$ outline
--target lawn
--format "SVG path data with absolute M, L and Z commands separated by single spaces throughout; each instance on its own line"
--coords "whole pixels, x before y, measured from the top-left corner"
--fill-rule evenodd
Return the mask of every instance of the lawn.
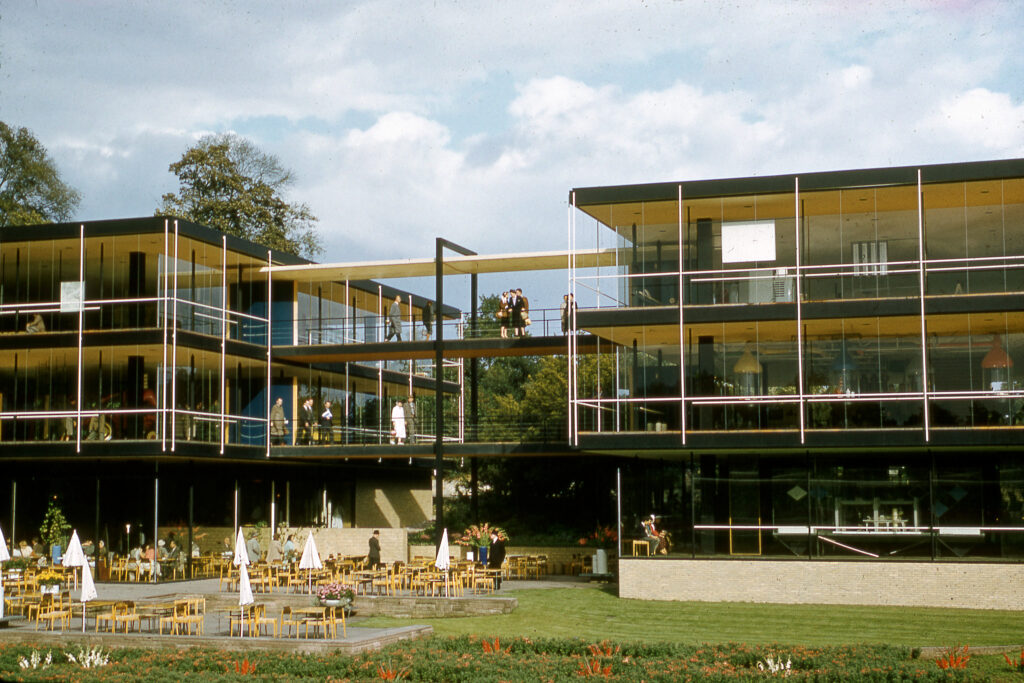
M 415 620 L 375 617 L 359 625 L 386 626 L 429 622 L 437 635 L 452 636 L 482 634 L 505 637 L 578 637 L 593 641 L 638 642 L 717 643 L 740 642 L 751 644 L 779 643 L 809 646 L 839 645 L 856 643 L 900 645 L 910 647 L 944 647 L 957 644 L 1005 646 L 1024 643 L 1024 620 L 1019 612 L 1007 611 L 926 608 L 641 601 L 617 598 L 610 588 L 586 587 L 558 589 L 534 589 L 505 592 L 519 601 L 519 606 L 511 614 L 479 617 Z

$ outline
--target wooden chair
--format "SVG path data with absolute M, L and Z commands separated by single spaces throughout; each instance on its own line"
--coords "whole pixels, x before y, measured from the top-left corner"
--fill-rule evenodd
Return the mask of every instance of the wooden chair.
M 255 628 L 255 633 L 259 636 L 262 626 L 269 626 L 273 627 L 273 637 L 278 638 L 278 623 L 276 619 L 267 617 L 265 611 L 266 607 L 262 604 L 258 604 L 254 606 L 251 628 Z
M 96 626 L 95 630 L 99 633 L 100 623 L 103 622 L 109 622 L 110 625 L 109 630 L 112 634 L 115 630 L 116 616 L 118 612 L 118 608 L 124 604 L 119 602 L 112 605 L 109 612 L 103 612 L 97 613 L 95 620 Z
M 302 623 L 305 627 L 305 636 L 308 640 L 310 626 L 319 631 L 322 627 L 325 637 L 330 631 L 332 624 L 328 619 L 328 612 L 331 608 L 325 607 L 323 613 L 319 615 L 311 615 L 305 618 Z
M 252 632 L 252 625 L 253 605 L 252 604 L 241 607 L 238 615 L 232 613 L 229 620 L 229 635 L 233 635 L 234 631 L 234 626 L 237 622 L 239 626 L 239 636 L 244 635 L 243 627 L 249 625 L 250 636 Z
M 127 634 L 129 624 L 135 624 L 141 631 L 141 618 L 137 611 L 134 601 L 125 601 L 121 603 L 122 609 L 115 614 L 115 631 L 117 626 L 123 624 L 125 633 Z
M 196 635 L 202 635 L 204 630 L 206 603 L 206 597 L 195 597 L 187 599 L 189 607 L 187 616 L 185 622 L 191 634 L 191 627 L 195 625 L 196 631 Z
M 347 629 L 344 606 L 340 606 L 336 607 L 330 607 L 327 613 L 327 618 L 330 623 L 332 631 L 332 638 L 337 639 L 337 624 L 340 620 L 343 630 L 343 637 L 347 638 Z
M 295 637 L 298 638 L 299 628 L 302 624 L 302 619 L 294 619 L 292 614 L 291 607 L 286 605 L 282 607 L 282 610 L 280 620 L 280 632 L 283 637 L 285 629 L 287 626 L 290 634 L 293 627 L 295 631 Z
M 167 623 L 170 634 L 178 634 L 178 625 L 186 625 L 188 620 L 189 612 L 189 600 L 175 600 L 172 614 L 159 618 L 159 634 L 163 635 L 163 626 Z

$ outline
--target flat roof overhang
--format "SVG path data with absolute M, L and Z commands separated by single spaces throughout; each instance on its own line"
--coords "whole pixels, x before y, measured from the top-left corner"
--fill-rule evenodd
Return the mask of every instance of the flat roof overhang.
M 426 360 L 435 358 L 436 341 L 416 342 L 386 342 L 320 345 L 278 346 L 273 349 L 273 359 L 297 363 L 337 363 L 363 361 Z M 568 336 L 551 336 L 511 338 L 491 338 L 444 340 L 443 345 L 444 358 L 478 358 L 568 354 Z M 577 335 L 578 353 L 589 354 L 597 351 L 598 338 L 592 335 Z
M 874 168 L 762 176 L 575 188 L 569 192 L 570 204 L 580 208 L 591 205 L 678 200 L 681 191 L 684 200 L 689 199 L 750 194 L 768 194 L 792 191 L 798 177 L 801 191 L 916 184 L 918 169 L 923 183 L 970 181 L 1024 176 L 1024 158 L 940 164 Z
M 573 263 L 578 268 L 589 268 L 616 265 L 617 249 L 604 250 L 562 251 L 479 255 L 466 256 L 458 255 L 444 257 L 444 275 L 480 274 L 548 270 L 567 270 Z M 435 259 L 430 258 L 383 261 L 263 266 L 262 273 L 270 272 L 275 280 L 310 280 L 335 281 L 419 277 L 432 277 L 436 275 Z

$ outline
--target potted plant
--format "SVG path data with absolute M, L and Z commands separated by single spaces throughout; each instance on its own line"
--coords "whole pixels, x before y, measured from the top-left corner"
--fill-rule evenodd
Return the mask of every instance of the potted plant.
M 333 582 L 332 583 L 324 584 L 317 587 L 317 597 L 319 604 L 327 606 L 342 606 L 346 607 L 351 604 L 354 598 L 354 592 L 352 588 L 344 584 Z
M 606 526 L 598 526 L 595 531 L 580 538 L 578 544 L 584 547 L 592 547 L 597 549 L 593 557 L 592 564 L 592 574 L 608 574 L 608 566 L 607 549 L 615 544 L 619 538 L 617 532 L 614 527 Z
M 495 526 L 491 526 L 487 523 L 472 525 L 465 530 L 460 538 L 455 541 L 459 545 L 476 548 L 478 553 L 477 557 L 480 562 L 486 564 L 487 560 L 488 552 L 491 541 L 490 536 L 492 532 L 496 533 L 499 539 L 503 541 L 508 541 L 508 535 L 506 531 L 499 527 Z
M 51 570 L 40 573 L 36 578 L 36 581 L 42 594 L 51 593 L 56 595 L 60 592 L 60 587 L 64 580 L 63 576 Z

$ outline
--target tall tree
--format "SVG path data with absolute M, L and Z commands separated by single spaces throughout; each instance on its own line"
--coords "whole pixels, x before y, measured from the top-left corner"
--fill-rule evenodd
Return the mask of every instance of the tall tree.
M 233 134 L 218 134 L 204 137 L 168 169 L 179 178 L 180 192 L 164 194 L 156 215 L 184 218 L 277 250 L 313 258 L 323 250 L 316 229 L 317 219 L 305 204 L 285 201 L 283 193 L 295 181 L 292 172 L 282 166 L 276 156 L 262 152 L 252 142 Z
M 55 163 L 39 140 L 26 128 L 13 128 L 0 120 L 0 226 L 13 225 L 26 225 L 69 220 L 80 202 L 80 194 L 62 181 Z

